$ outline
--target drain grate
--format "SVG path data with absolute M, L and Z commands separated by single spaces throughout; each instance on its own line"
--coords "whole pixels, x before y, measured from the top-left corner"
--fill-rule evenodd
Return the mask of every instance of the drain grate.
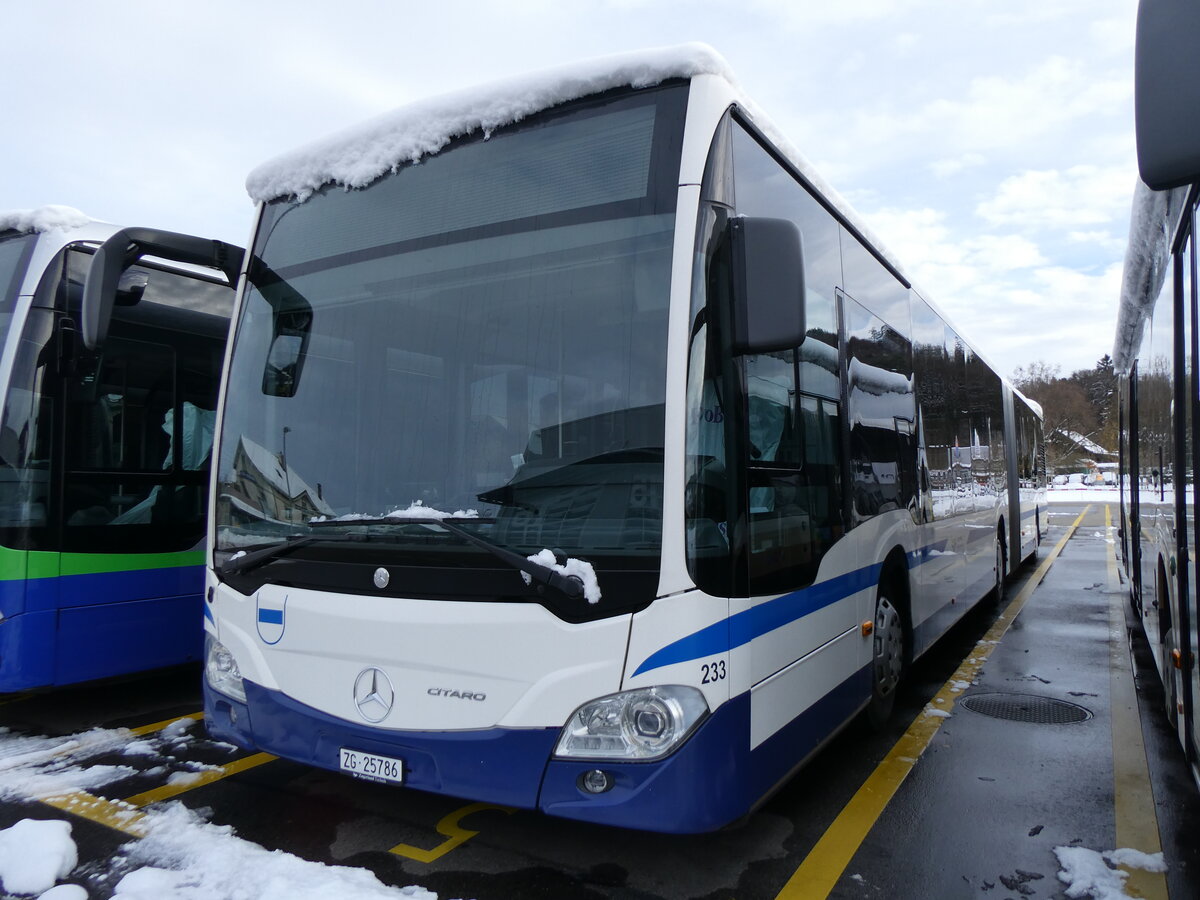
M 1079 705 L 1058 699 L 1034 695 L 1009 693 L 973 694 L 958 701 L 958 705 L 977 713 L 1005 720 L 1042 724 L 1069 724 L 1083 722 L 1093 717 L 1091 711 Z

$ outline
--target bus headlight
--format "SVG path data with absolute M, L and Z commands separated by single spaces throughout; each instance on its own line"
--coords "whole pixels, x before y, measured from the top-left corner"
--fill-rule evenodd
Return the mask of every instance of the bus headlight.
M 555 751 L 557 757 L 638 760 L 655 759 L 670 753 L 686 739 L 709 712 L 703 693 L 692 687 L 671 685 L 639 689 L 606 696 L 586 703 L 573 713 L 561 732 Z
M 247 701 L 242 677 L 236 660 L 228 649 L 210 635 L 205 634 L 205 670 L 208 683 L 215 690 L 242 703 Z

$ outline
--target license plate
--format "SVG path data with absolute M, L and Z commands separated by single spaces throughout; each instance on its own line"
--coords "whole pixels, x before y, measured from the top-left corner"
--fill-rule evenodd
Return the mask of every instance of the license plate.
M 341 747 L 339 765 L 341 770 L 357 777 L 375 781 L 399 783 L 403 783 L 404 769 L 402 760 L 353 750 Z

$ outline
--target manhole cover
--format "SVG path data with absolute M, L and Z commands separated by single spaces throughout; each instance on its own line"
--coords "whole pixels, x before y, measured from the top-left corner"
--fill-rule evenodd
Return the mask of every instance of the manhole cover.
M 1091 711 L 1074 703 L 1035 695 L 1004 693 L 973 694 L 960 700 L 958 704 L 974 712 L 1000 719 L 1040 724 L 1068 724 L 1086 721 L 1092 717 Z

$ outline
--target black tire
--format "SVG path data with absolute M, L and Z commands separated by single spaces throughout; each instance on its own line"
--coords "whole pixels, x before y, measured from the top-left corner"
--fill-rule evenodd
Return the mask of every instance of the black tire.
M 1176 633 L 1165 573 L 1160 569 L 1156 582 L 1159 615 L 1160 655 L 1160 662 L 1164 692 L 1164 706 L 1169 725 L 1174 732 L 1179 733 L 1179 693 L 1175 673 L 1173 653 Z M 1162 617 L 1166 617 L 1166 627 L 1162 623 Z
M 994 575 L 994 584 L 992 595 L 994 605 L 999 606 L 1005 601 L 1008 576 L 1008 562 L 1007 549 L 1000 535 L 998 533 L 995 546 Z
M 872 683 L 872 693 L 867 709 L 868 722 L 873 729 L 880 730 L 886 726 L 894 709 L 897 689 L 904 665 L 904 628 L 902 613 L 889 599 L 885 589 L 881 584 L 877 596 L 873 634 L 873 645 L 871 673 Z

